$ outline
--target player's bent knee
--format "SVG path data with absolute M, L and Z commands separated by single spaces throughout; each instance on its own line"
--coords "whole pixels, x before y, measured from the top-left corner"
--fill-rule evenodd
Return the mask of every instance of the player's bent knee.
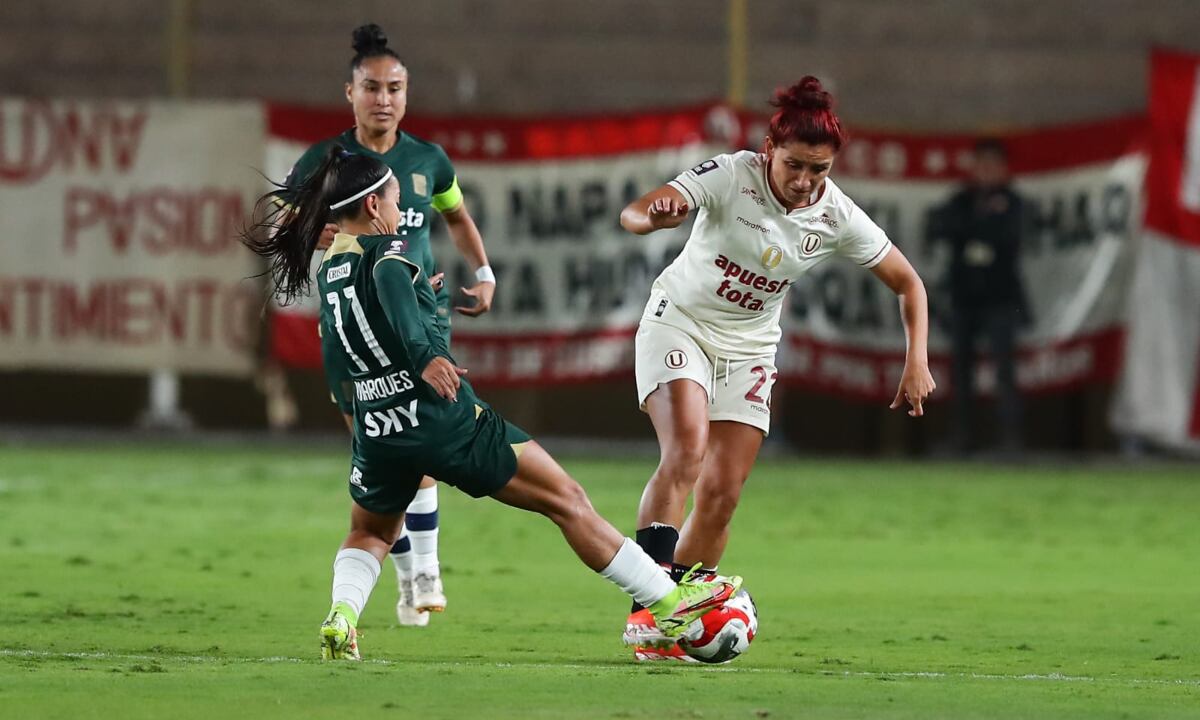
M 550 519 L 560 526 L 572 523 L 585 516 L 592 514 L 594 510 L 584 489 L 576 482 L 572 481 L 561 489 L 555 496 L 546 514 Z
M 699 441 L 686 440 L 674 443 L 663 449 L 658 474 L 673 483 L 684 482 L 689 485 L 695 482 L 703 462 L 705 454 L 705 445 Z
M 695 499 L 695 512 L 715 523 L 726 524 L 731 520 L 740 499 L 740 484 L 739 486 L 722 488 L 705 492 L 697 492 Z

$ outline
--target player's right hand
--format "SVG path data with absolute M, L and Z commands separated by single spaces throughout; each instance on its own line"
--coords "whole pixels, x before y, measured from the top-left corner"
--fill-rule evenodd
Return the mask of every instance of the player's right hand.
M 318 250 L 326 250 L 333 243 L 334 237 L 340 227 L 334 223 L 328 223 L 323 228 L 318 240 L 317 247 Z
M 456 402 L 457 391 L 461 384 L 459 378 L 467 374 L 467 370 L 457 366 L 444 357 L 438 356 L 433 359 L 421 373 L 422 379 L 433 387 L 438 395 L 452 402 Z
M 666 196 L 655 199 L 646 210 L 649 223 L 656 229 L 667 229 L 677 227 L 683 223 L 689 211 L 688 204 L 673 197 Z

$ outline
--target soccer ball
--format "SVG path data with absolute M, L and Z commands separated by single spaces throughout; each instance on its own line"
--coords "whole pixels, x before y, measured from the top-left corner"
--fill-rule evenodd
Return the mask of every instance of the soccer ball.
M 728 663 L 746 651 L 757 633 L 758 625 L 757 609 L 751 595 L 745 590 L 741 590 L 722 607 L 705 614 L 685 630 L 678 644 L 688 656 L 705 663 Z

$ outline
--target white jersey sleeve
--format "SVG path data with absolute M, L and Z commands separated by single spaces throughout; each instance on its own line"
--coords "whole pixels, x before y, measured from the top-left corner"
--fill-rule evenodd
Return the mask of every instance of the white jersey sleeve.
M 682 173 L 667 184 L 680 191 L 689 204 L 689 208 L 693 210 L 700 208 L 713 208 L 725 201 L 735 181 L 735 175 L 733 165 L 733 155 L 721 154 Z
M 891 249 L 892 244 L 884 231 L 858 206 L 847 198 L 849 212 L 846 226 L 839 240 L 836 253 L 866 268 L 872 268 L 881 262 Z

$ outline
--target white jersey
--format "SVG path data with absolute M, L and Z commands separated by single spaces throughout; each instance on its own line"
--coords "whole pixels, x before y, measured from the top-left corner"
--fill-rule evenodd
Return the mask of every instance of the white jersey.
M 826 179 L 822 196 L 811 206 L 788 212 L 775 197 L 768 184 L 766 156 L 746 151 L 716 156 L 669 181 L 698 213 L 684 250 L 655 280 L 646 319 L 654 319 L 654 307 L 668 299 L 693 322 L 688 330 L 719 354 L 730 359 L 773 356 L 781 335 L 780 318 L 786 292 L 800 276 L 836 253 L 868 269 L 883 260 L 892 245 L 884 232 L 831 180 Z

